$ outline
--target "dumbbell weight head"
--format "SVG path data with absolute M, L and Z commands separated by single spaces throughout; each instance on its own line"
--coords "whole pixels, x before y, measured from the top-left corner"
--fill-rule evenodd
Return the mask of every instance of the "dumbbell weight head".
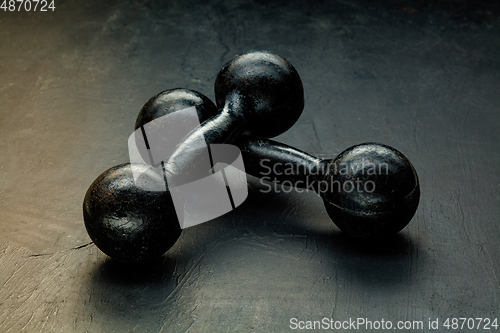
M 135 127 L 136 130 L 141 127 L 163 116 L 192 107 L 195 107 L 200 123 L 216 115 L 219 112 L 213 102 L 207 97 L 199 92 L 182 88 L 174 88 L 159 93 L 151 98 L 141 109 L 136 120 Z
M 400 231 L 410 222 L 416 211 L 419 203 L 420 191 L 418 176 L 412 164 L 404 155 L 394 148 L 385 145 L 374 143 L 366 143 L 353 146 L 340 153 L 329 165 L 323 183 L 327 188 L 319 188 L 327 211 L 333 222 L 344 232 L 356 238 L 367 239 L 381 239 L 386 238 Z
M 162 255 L 176 242 L 180 235 L 181 231 L 169 191 L 154 192 L 142 189 L 134 180 L 132 168 L 140 168 L 136 172 L 141 172 L 140 181 L 147 184 L 163 183 L 163 175 L 157 173 L 152 169 L 139 164 L 134 166 L 128 163 L 112 167 L 103 173 L 92 183 L 87 192 L 83 204 L 83 213 L 85 225 L 89 236 L 98 248 L 109 256 L 123 262 L 137 263 L 150 261 Z
M 224 65 L 217 76 L 214 87 L 217 106 L 221 109 L 225 107 L 232 108 L 231 102 L 241 103 L 238 112 L 244 114 L 245 121 L 244 134 L 270 138 L 285 132 L 297 121 L 301 114 L 304 106 L 303 88 L 300 76 L 290 62 L 276 54 L 266 51 L 253 51 L 236 56 Z

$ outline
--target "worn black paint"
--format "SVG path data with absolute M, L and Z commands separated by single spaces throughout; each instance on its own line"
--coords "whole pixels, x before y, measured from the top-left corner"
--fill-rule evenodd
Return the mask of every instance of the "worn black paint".
M 134 180 L 130 164 L 122 164 L 111 168 L 100 175 L 91 185 L 88 190 L 83 203 L 83 213 L 85 226 L 90 237 L 99 249 L 111 257 L 124 262 L 139 263 L 154 260 L 167 251 L 179 238 L 181 231 L 169 191 L 152 191 L 144 190 L 137 186 Z M 161 178 L 148 167 L 134 166 L 140 169 L 142 181 L 164 182 Z
M 270 140 L 253 139 L 249 137 L 241 137 L 235 143 L 240 147 L 245 163 L 245 169 L 249 174 L 275 182 L 284 183 L 301 188 L 312 189 L 322 196 L 328 213 L 333 222 L 343 231 L 354 237 L 362 239 L 383 239 L 393 235 L 405 227 L 415 214 L 420 198 L 420 188 L 417 174 L 412 164 L 402 153 L 391 147 L 375 143 L 365 143 L 350 147 L 341 153 L 333 160 L 322 160 L 289 146 Z

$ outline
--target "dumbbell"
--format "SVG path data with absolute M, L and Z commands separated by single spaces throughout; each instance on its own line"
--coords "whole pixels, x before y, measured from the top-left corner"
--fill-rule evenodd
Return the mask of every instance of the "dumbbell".
M 288 184 L 313 190 L 323 197 L 328 214 L 332 220 L 342 231 L 356 238 L 386 238 L 404 228 L 410 221 L 418 206 L 420 194 L 418 177 L 414 168 L 410 162 L 402 153 L 391 147 L 374 143 L 366 143 L 348 148 L 333 160 L 323 160 L 289 146 L 273 141 L 242 135 L 232 142 L 241 149 L 246 173 L 282 184 Z M 210 109 L 206 107 L 200 110 Z M 155 117 L 161 117 L 160 113 Z
M 302 82 L 299 75 L 291 63 L 276 54 L 266 51 L 253 51 L 236 56 L 224 65 L 217 76 L 214 87 L 216 101 L 219 113 L 203 123 L 186 137 L 167 161 L 170 169 L 175 175 L 186 171 L 198 164 L 200 156 L 191 150 L 202 143 L 208 145 L 216 143 L 229 143 L 240 134 L 245 134 L 268 138 L 276 136 L 285 132 L 299 119 L 304 107 L 304 96 Z
M 418 176 L 411 162 L 400 152 L 394 148 L 376 143 L 365 143 L 349 147 L 332 160 L 322 160 L 292 147 L 273 141 L 242 136 L 235 143 L 241 150 L 246 172 L 251 175 L 275 182 L 300 188 L 311 189 L 322 197 L 327 211 L 333 222 L 345 233 L 358 239 L 385 239 L 403 229 L 413 217 L 419 204 L 420 192 Z
M 170 249 L 180 236 L 181 231 L 169 191 L 149 191 L 143 189 L 158 184 L 165 184 L 164 175 L 145 165 L 128 163 L 112 167 L 103 173 L 92 183 L 87 192 L 83 204 L 83 213 L 85 225 L 89 236 L 98 248 L 111 257 L 124 262 L 145 262 L 155 259 Z M 197 92 L 184 89 L 172 89 L 160 93 L 150 99 L 141 110 L 136 121 L 136 128 L 157 118 L 192 107 L 196 109 L 200 122 L 204 121 L 217 113 L 217 108 L 208 98 Z M 137 181 L 147 186 L 138 186 L 133 171 L 141 175 Z

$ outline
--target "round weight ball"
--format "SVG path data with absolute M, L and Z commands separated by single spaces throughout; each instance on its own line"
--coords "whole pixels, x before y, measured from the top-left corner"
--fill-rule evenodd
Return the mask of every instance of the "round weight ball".
M 166 191 L 149 191 L 137 186 L 134 180 L 131 164 L 127 163 L 112 167 L 103 173 L 92 183 L 87 192 L 83 204 L 83 215 L 86 228 L 90 237 L 97 247 L 109 256 L 120 261 L 135 263 L 146 262 L 157 258 L 170 249 L 180 236 L 181 231 L 170 193 Z M 142 165 L 133 165 L 141 175 L 139 179 L 142 184 L 146 184 L 150 187 L 159 184 L 164 184 L 163 176 L 155 173 L 152 169 Z
M 267 51 L 251 51 L 234 57 L 223 66 L 217 76 L 214 87 L 216 103 L 220 109 L 224 108 L 233 110 L 237 113 L 244 115 L 245 123 L 242 133 L 256 136 L 270 138 L 281 134 L 288 130 L 298 119 L 302 113 L 304 106 L 304 95 L 302 82 L 298 73 L 290 62 L 277 54 Z
M 410 222 L 416 211 L 419 203 L 420 191 L 418 176 L 412 164 L 404 155 L 394 148 L 385 145 L 374 143 L 365 143 L 348 148 L 337 156 L 328 168 L 329 172 L 324 179 L 330 188 L 322 194 L 326 209 L 333 222 L 344 232 L 356 238 L 367 239 L 381 239 L 386 238 L 400 231 Z M 335 179 L 335 183 L 328 183 L 331 179 Z
M 136 130 L 142 126 L 147 124 L 152 121 L 166 115 L 191 107 L 195 107 L 197 112 L 200 123 L 216 115 L 218 111 L 213 102 L 207 97 L 199 92 L 182 88 L 174 88 L 159 93 L 151 98 L 141 109 L 136 120 L 135 127 Z

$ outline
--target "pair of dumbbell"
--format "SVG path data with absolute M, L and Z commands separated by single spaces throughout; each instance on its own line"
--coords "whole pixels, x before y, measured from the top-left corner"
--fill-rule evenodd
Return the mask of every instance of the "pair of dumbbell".
M 195 129 L 185 138 L 164 166 L 168 173 L 175 175 L 196 163 L 197 156 L 190 149 L 190 142 L 204 136 L 207 145 L 217 143 L 229 143 L 240 147 L 247 174 L 294 186 L 313 189 L 323 198 L 327 212 L 335 224 L 344 232 L 354 237 L 365 239 L 388 237 L 398 232 L 408 224 L 417 209 L 420 194 L 417 174 L 408 159 L 394 148 L 374 143 L 367 143 L 351 147 L 332 160 L 322 160 L 283 144 L 267 140 L 288 130 L 298 119 L 303 111 L 304 103 L 302 83 L 297 72 L 289 62 L 274 53 L 259 51 L 239 55 L 224 65 L 217 77 L 215 84 L 216 107 L 206 96 L 194 91 L 183 89 L 171 89 L 154 96 L 141 109 L 135 125 L 136 129 L 158 118 L 194 106 L 202 125 Z M 138 262 L 154 259 L 167 251 L 177 241 L 181 231 L 169 191 L 153 192 L 141 189 L 135 184 L 130 164 L 124 164 L 109 169 L 99 176 L 90 187 L 84 200 L 84 219 L 87 230 L 94 243 L 106 254 L 121 261 Z M 144 166 L 142 177 L 150 178 L 151 182 L 160 181 L 159 175 Z

